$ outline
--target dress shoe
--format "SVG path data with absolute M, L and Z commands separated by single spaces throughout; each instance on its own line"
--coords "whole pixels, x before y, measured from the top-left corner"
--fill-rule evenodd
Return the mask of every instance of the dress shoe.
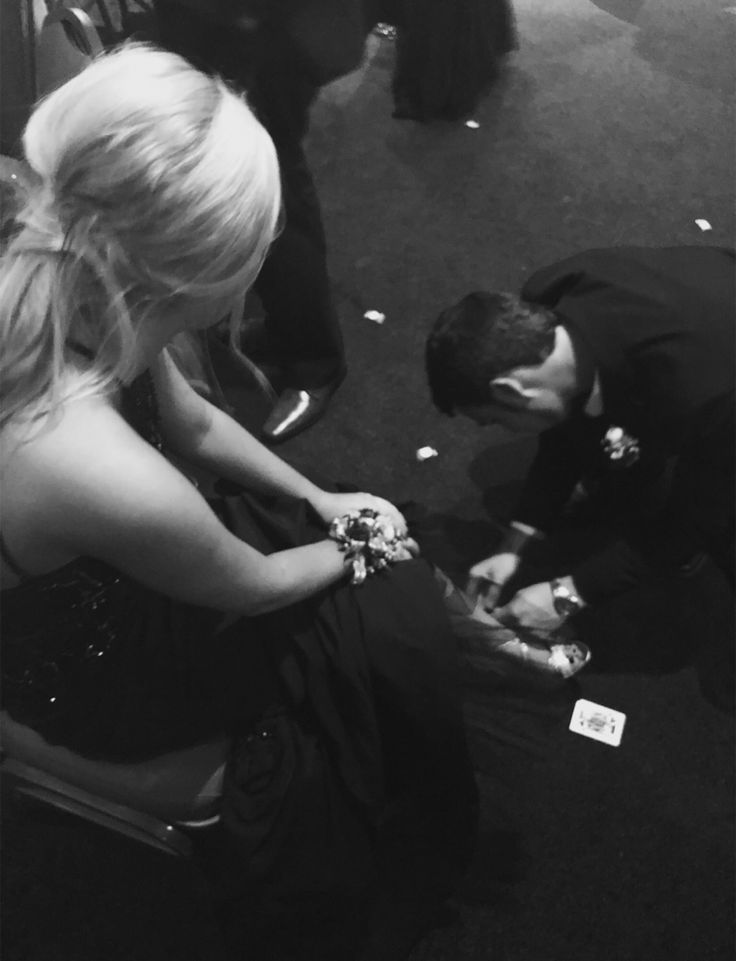
M 490 671 L 496 673 L 501 661 L 521 667 L 526 671 L 555 676 L 567 679 L 579 672 L 592 658 L 587 646 L 572 636 L 562 636 L 562 631 L 546 640 L 535 636 L 529 631 L 504 626 L 476 600 L 460 589 L 439 569 L 435 569 L 435 578 L 442 591 L 445 608 L 449 615 L 453 631 L 459 644 L 462 664 L 472 671 Z M 526 638 L 519 637 L 522 632 Z
M 281 394 L 275 406 L 262 427 L 261 434 L 264 441 L 272 444 L 287 440 L 310 426 L 322 416 L 338 384 L 333 382 L 323 387 L 308 389 L 286 388 Z

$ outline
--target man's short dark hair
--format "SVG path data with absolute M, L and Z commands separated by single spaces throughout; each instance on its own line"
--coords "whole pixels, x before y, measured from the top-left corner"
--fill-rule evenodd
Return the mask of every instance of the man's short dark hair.
M 482 405 L 492 401 L 490 380 L 515 368 L 540 365 L 553 350 L 555 338 L 554 330 L 558 323 L 554 313 L 540 305 L 526 302 L 508 292 L 474 292 L 441 313 L 435 322 L 426 344 L 426 369 L 433 402 L 443 413 L 453 414 L 457 407 Z

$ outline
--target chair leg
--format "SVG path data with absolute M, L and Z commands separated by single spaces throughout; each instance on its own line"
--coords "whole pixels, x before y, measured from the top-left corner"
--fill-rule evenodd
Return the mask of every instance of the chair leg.
M 135 812 L 135 820 L 127 820 L 70 798 L 34 785 L 18 784 L 14 790 L 15 797 L 21 803 L 29 801 L 67 813 L 173 856 L 188 858 L 192 856 L 192 844 L 189 838 L 175 827 Z
M 51 775 L 11 758 L 4 757 L 0 769 L 4 778 L 9 779 L 13 794 L 19 801 L 35 802 L 75 816 L 174 856 L 188 858 L 192 856 L 193 844 L 188 832 L 205 828 L 217 822 L 217 817 L 200 822 L 191 822 L 180 825 L 109 800 L 67 783 Z

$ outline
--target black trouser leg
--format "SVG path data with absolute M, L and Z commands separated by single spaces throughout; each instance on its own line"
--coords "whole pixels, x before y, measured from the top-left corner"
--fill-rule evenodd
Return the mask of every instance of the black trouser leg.
M 308 129 L 310 109 L 319 89 L 302 66 L 289 38 L 274 27 L 260 27 L 254 35 L 218 25 L 174 3 L 156 0 L 161 44 L 184 56 L 201 69 L 219 73 L 248 94 L 249 103 L 273 139 L 279 159 L 283 189 L 284 229 L 272 248 L 254 287 L 266 311 L 266 360 L 281 368 L 284 387 L 315 388 L 343 378 L 345 371 L 344 346 L 337 313 L 331 296 L 326 257 L 326 244 L 319 202 L 302 146 Z
M 303 148 L 309 122 L 309 112 L 319 90 L 299 64 L 298 55 L 284 36 L 275 31 L 263 30 L 259 66 L 249 93 L 251 104 L 275 142 L 281 168 L 285 227 L 273 246 L 254 287 L 266 311 L 266 329 L 269 351 L 282 369 L 286 386 L 305 388 L 322 386 L 331 381 L 341 379 L 345 371 L 343 339 L 331 294 L 326 261 L 326 245 L 319 201 Z

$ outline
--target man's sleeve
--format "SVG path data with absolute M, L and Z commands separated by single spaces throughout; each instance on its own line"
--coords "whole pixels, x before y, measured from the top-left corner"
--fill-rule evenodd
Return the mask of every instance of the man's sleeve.
M 521 291 L 521 298 L 527 302 L 541 304 L 549 308 L 554 308 L 565 295 L 583 282 L 585 275 L 581 254 L 567 259 L 538 270 L 528 278 Z
M 579 595 L 588 603 L 594 604 L 604 599 L 640 586 L 644 578 L 650 578 L 655 571 L 674 576 L 704 547 L 703 541 L 686 525 L 673 521 L 669 513 L 654 521 L 643 523 L 638 530 L 632 530 L 628 536 L 616 539 L 578 564 L 571 573 Z
M 572 577 L 578 593 L 587 604 L 595 604 L 607 598 L 636 588 L 651 571 L 651 566 L 647 564 L 644 552 L 632 541 L 622 538 L 614 541 L 587 558 L 572 570 Z
M 512 519 L 546 532 L 559 521 L 562 510 L 585 470 L 588 455 L 583 426 L 575 421 L 545 431 L 540 435 L 538 449 L 526 478 Z
M 676 469 L 669 498 L 662 512 L 629 528 L 627 533 L 580 563 L 572 573 L 577 590 L 586 602 L 592 603 L 636 587 L 641 583 L 642 577 L 657 571 L 666 576 L 677 576 L 701 552 L 712 554 L 718 564 L 723 562 L 723 555 L 732 555 L 734 522 L 733 471 L 719 465 L 715 470 L 686 457 Z

